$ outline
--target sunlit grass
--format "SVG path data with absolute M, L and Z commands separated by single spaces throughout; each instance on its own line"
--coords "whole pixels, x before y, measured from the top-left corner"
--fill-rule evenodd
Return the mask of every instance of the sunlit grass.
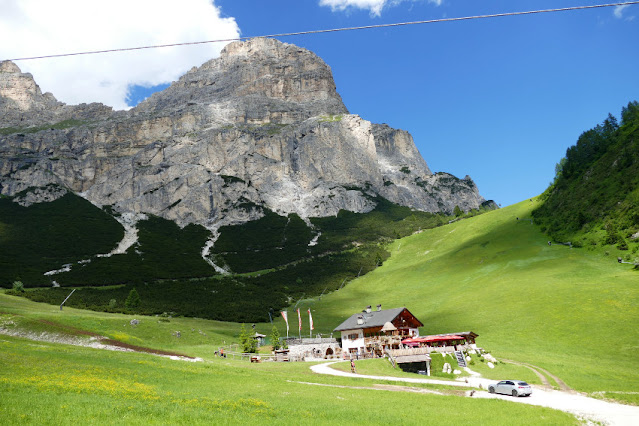
M 353 282 L 341 290 L 307 303 L 312 308 L 316 327 L 322 332 L 328 332 L 347 317 L 367 306 L 382 303 L 384 308 L 405 306 L 424 323 L 422 335 L 472 330 L 480 334 L 476 344 L 492 352 L 494 356 L 526 362 L 545 368 L 572 387 L 585 392 L 608 391 L 631 391 L 639 389 L 639 359 L 636 355 L 638 330 L 627 325 L 639 323 L 639 274 L 628 267 L 621 266 L 603 250 L 571 249 L 567 247 L 547 244 L 548 238 L 529 222 L 515 219 L 528 217 L 538 202 L 527 200 L 519 204 L 398 240 L 389 247 L 392 255 L 380 268 Z M 535 383 L 530 372 L 525 374 Z
M 308 363 L 268 363 L 256 364 L 228 359 L 217 359 L 196 363 L 177 361 L 146 354 L 116 352 L 31 341 L 0 335 L 0 392 L 2 399 L 0 406 L 0 420 L 13 424 L 108 423 L 143 424 L 315 424 L 331 422 L 342 424 L 423 424 L 425 418 L 436 418 L 438 424 L 476 423 L 491 425 L 503 424 L 503 419 L 516 418 L 523 424 L 577 424 L 571 415 L 548 409 L 501 401 L 368 389 L 377 382 L 313 374 Z

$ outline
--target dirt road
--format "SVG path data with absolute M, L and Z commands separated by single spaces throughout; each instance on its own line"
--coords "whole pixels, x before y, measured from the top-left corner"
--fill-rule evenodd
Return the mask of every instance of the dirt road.
M 475 392 L 473 398 L 487 398 L 500 399 L 512 402 L 549 407 L 573 414 L 578 418 L 607 425 L 632 426 L 639 425 L 639 407 L 620 404 L 595 399 L 573 391 L 550 390 L 533 385 L 533 394 L 529 397 L 516 397 L 494 394 L 483 391 Z M 489 385 L 497 381 L 474 376 L 468 377 L 467 380 L 450 381 L 422 378 L 405 378 L 356 374 L 337 370 L 330 367 L 330 363 L 313 365 L 310 369 L 319 374 L 326 374 L 347 377 L 354 377 L 368 379 L 412 383 L 419 383 L 438 384 L 452 386 L 473 387 L 486 390 Z

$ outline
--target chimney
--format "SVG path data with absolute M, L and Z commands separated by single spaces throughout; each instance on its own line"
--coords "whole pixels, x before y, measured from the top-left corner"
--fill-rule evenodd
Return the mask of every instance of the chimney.
M 371 305 L 368 305 L 366 308 L 366 313 L 371 313 L 372 308 Z
M 357 323 L 358 325 L 362 325 L 364 323 L 364 319 L 362 315 L 359 315 L 357 319 Z
M 379 304 L 377 306 L 377 310 L 378 312 L 381 311 L 381 306 L 383 305 Z

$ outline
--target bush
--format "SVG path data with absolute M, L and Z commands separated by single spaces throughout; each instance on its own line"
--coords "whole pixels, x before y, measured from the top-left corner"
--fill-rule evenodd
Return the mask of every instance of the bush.
M 24 292 L 24 284 L 20 281 L 19 280 L 13 282 L 12 287 L 13 291 L 18 292 Z

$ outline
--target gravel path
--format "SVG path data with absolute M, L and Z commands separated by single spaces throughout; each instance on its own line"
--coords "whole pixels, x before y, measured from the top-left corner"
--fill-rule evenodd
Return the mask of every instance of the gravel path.
M 609 425 L 632 426 L 639 425 L 639 407 L 609 402 L 588 397 L 574 391 L 567 391 L 551 390 L 534 386 L 533 394 L 529 397 L 515 397 L 484 392 L 475 392 L 473 398 L 485 398 L 500 399 L 508 401 L 552 408 L 570 413 L 583 420 Z M 467 377 L 467 381 L 450 381 L 421 378 L 405 378 L 357 374 L 336 370 L 330 367 L 331 362 L 310 367 L 315 373 L 349 377 L 400 382 L 436 384 L 451 386 L 473 387 L 487 390 L 488 385 L 497 381 L 478 377 Z
M 77 346 L 106 350 L 147 353 L 160 356 L 167 357 L 174 360 L 180 360 L 194 362 L 202 361 L 202 359 L 188 356 L 180 353 L 166 351 L 128 344 L 92 333 L 77 329 L 81 333 L 76 336 L 45 332 L 31 332 L 19 330 L 11 330 L 4 328 L 0 323 L 0 335 L 5 335 L 13 337 L 22 338 L 34 341 L 63 344 Z M 72 327 L 66 327 L 54 324 L 67 329 L 75 329 Z M 45 323 L 48 321 L 40 320 Z

